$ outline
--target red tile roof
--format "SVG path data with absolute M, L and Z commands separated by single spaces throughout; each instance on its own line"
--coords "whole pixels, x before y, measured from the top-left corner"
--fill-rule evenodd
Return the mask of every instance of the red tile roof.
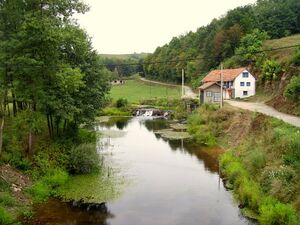
M 211 86 L 215 84 L 219 86 L 221 85 L 219 85 L 215 82 L 207 82 L 205 83 L 199 87 L 199 89 L 204 90 Z
M 245 70 L 248 70 L 245 68 L 239 68 L 235 69 L 224 69 L 223 72 L 223 81 L 232 81 Z M 213 70 L 201 81 L 204 82 L 215 82 L 220 81 L 221 70 Z

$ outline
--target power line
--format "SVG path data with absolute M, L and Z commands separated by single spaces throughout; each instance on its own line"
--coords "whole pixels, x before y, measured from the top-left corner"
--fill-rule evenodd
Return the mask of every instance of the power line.
M 125 63 L 109 64 L 103 63 L 99 64 L 99 66 L 110 67 L 129 66 L 151 65 L 160 64 L 166 64 L 184 62 L 189 62 L 199 60 L 212 59 L 216 59 L 213 57 L 201 57 L 197 56 L 199 57 L 188 57 L 184 59 L 169 60 L 155 61 L 150 62 L 130 63 Z M 275 48 L 265 49 L 259 51 L 249 52 L 244 52 L 237 54 L 233 54 L 236 56 L 241 56 L 249 53 L 254 55 L 262 53 L 276 51 L 286 49 L 295 48 L 300 47 L 300 44 L 296 45 L 293 45 Z M 16 67 L 17 66 L 25 68 L 29 68 L 38 67 L 47 69 L 48 68 L 67 68 L 67 66 L 60 66 L 34 65 L 30 65 L 14 64 L 10 66 L 12 66 Z M 2 65 L 0 65 L 1 68 L 6 67 Z

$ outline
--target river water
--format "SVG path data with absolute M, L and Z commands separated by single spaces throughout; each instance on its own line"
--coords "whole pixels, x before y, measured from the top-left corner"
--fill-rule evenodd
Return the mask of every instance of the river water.
M 110 156 L 122 170 L 122 175 L 131 182 L 118 198 L 106 204 L 108 212 L 88 211 L 71 207 L 70 204 L 64 203 L 54 199 L 50 200 L 36 209 L 34 224 L 82 225 L 86 224 L 97 225 L 213 225 L 243 225 L 251 223 L 241 215 L 237 203 L 233 200 L 232 193 L 225 189 L 218 173 L 217 157 L 223 150 L 219 148 L 206 149 L 183 141 L 171 141 L 165 140 L 154 134 L 155 130 L 168 127 L 167 121 L 161 120 L 149 120 L 138 118 L 134 118 L 127 121 L 123 120 L 97 126 L 96 130 L 100 132 L 114 132 L 119 134 L 108 138 L 102 138 L 100 142 L 106 142 L 101 151 L 111 152 Z

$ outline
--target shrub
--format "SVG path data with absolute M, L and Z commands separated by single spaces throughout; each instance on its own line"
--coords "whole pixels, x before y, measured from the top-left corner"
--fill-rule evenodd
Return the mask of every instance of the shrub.
M 277 80 L 278 79 L 281 72 L 282 72 L 282 68 L 281 68 L 280 64 L 273 60 L 266 60 L 263 66 L 262 71 L 262 80 L 267 81 Z
M 15 167 L 16 168 L 25 171 L 30 169 L 31 167 L 31 162 L 20 153 L 22 152 L 15 151 L 13 152 L 3 152 L 3 160 L 8 163 Z
M 261 225 L 295 225 L 299 224 L 299 220 L 297 217 L 297 213 L 293 207 L 289 205 L 285 204 L 283 204 L 274 200 L 269 200 L 271 201 L 267 201 L 263 204 L 261 206 L 259 210 L 260 212 L 259 221 Z
M 217 111 L 219 109 L 219 105 L 215 104 L 204 103 L 202 107 L 206 110 L 212 112 Z
M 98 169 L 99 169 L 100 163 L 99 156 L 97 152 L 96 145 L 94 144 L 82 144 L 80 145 L 72 148 L 70 152 L 70 159 L 68 167 L 71 172 L 74 173 L 79 174 L 83 174 L 90 173 Z
M 6 212 L 4 208 L 0 207 L 0 224 L 3 225 L 7 225 L 12 224 L 13 220 L 11 215 L 10 214 Z
M 186 119 L 188 115 L 187 111 L 183 105 L 181 104 L 179 105 L 175 108 L 174 115 L 175 119 L 180 120 Z
M 250 151 L 245 160 L 246 160 L 247 165 L 248 165 L 250 170 L 254 173 L 258 170 L 264 167 L 266 162 L 265 155 L 263 151 L 261 150 L 255 149 L 251 151 Z
M 240 201 L 246 206 L 255 211 L 256 212 L 258 212 L 261 196 L 260 189 L 258 185 L 252 181 L 246 178 L 243 178 L 239 186 L 238 193 Z
M 296 65 L 300 65 L 300 48 L 298 48 L 295 54 L 294 61 L 294 62 Z
M 53 169 L 49 170 L 43 178 L 43 179 L 46 183 L 48 185 L 52 188 L 54 188 L 63 185 L 67 181 L 69 177 L 67 172 L 62 169 L 58 168 Z
M 215 146 L 217 143 L 217 141 L 215 137 L 212 133 L 207 125 L 200 125 L 195 133 L 190 133 L 195 141 L 199 144 L 204 144 L 208 146 Z
M 116 107 L 119 108 L 127 107 L 128 105 L 128 100 L 124 98 L 121 98 L 117 100 L 116 103 Z
M 4 206 L 10 207 L 14 205 L 14 200 L 13 198 L 9 193 L 5 192 L 4 193 L 0 193 L 0 204 L 2 204 Z
M 300 97 L 300 76 L 298 75 L 293 77 L 290 82 L 286 87 L 284 92 L 284 96 L 294 101 L 298 101 Z
M 77 138 L 77 142 L 81 144 L 84 143 L 89 143 L 96 142 L 97 136 L 96 137 L 96 132 L 92 130 L 86 129 L 81 128 L 81 129 L 78 130 Z
M 41 181 L 38 182 L 28 189 L 28 192 L 32 195 L 35 202 L 41 202 L 47 200 L 48 196 L 49 198 L 51 194 L 51 189 L 45 182 Z

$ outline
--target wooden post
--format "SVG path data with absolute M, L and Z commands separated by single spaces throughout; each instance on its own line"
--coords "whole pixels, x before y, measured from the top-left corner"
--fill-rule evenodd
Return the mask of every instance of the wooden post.
M 221 63 L 221 75 L 220 73 L 221 79 L 220 77 L 221 83 L 221 95 L 220 98 L 221 96 L 220 103 L 220 108 L 223 108 L 223 63 Z
M 184 92 L 184 69 L 182 69 L 182 96 L 183 98 L 185 93 Z

